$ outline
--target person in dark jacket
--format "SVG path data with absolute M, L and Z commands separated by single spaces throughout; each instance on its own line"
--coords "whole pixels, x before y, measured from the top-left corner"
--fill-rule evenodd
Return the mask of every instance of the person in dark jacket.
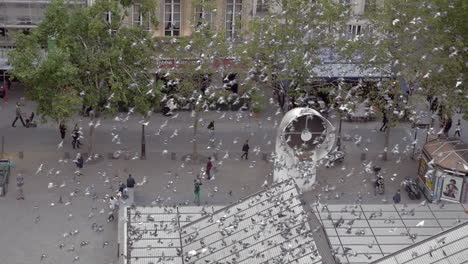
M 81 169 L 83 168 L 84 162 L 82 155 L 79 153 L 78 152 L 77 157 L 76 162 L 75 162 L 78 168 Z
M 443 131 L 446 137 L 448 137 L 449 132 L 452 126 L 452 118 L 450 117 L 448 117 L 445 122 Z
M 242 148 L 243 154 L 242 153 L 241 158 L 242 159 L 243 159 L 244 155 L 246 160 L 248 159 L 248 155 L 249 147 L 250 149 L 248 142 L 250 141 L 246 140 Z
M 385 111 L 384 110 L 383 115 L 382 125 L 381 128 L 378 130 L 381 131 L 385 132 L 386 128 L 387 130 L 388 120 L 387 115 Z
M 129 176 L 127 180 L 127 188 L 134 188 L 135 184 L 135 180 L 130 173 Z
M 208 157 L 208 161 L 206 167 L 206 172 L 208 181 L 209 179 L 210 181 L 212 177 L 211 174 L 211 170 L 213 167 L 212 160 L 211 162 L 211 157 Z
M 60 122 L 59 128 L 62 141 L 63 140 L 64 140 L 66 132 L 66 128 L 67 129 L 65 124 L 62 120 L 62 122 Z
M 80 140 L 81 135 L 80 130 L 77 123 L 76 125 L 75 123 L 74 131 L 73 129 L 72 136 L 72 143 L 73 149 L 78 148 L 80 148 L 81 143 Z

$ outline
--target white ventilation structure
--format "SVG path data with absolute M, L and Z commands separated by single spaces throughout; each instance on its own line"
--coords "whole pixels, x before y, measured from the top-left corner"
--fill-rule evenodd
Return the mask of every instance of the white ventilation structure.
M 290 178 L 294 179 L 296 183 L 302 191 L 310 190 L 316 179 L 316 169 L 317 163 L 327 155 L 333 148 L 335 141 L 335 130 L 331 123 L 318 112 L 310 108 L 294 108 L 286 113 L 281 122 L 277 130 L 274 178 L 275 181 L 282 181 Z

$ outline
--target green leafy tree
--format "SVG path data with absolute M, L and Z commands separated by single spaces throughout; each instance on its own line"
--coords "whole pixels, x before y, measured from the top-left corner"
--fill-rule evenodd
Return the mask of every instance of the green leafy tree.
M 390 127 L 394 127 L 401 114 L 401 107 L 395 107 L 401 99 L 402 88 L 398 85 L 391 85 L 393 81 L 406 83 L 412 86 L 415 92 L 428 97 L 439 96 L 439 100 L 444 106 L 440 116 L 451 116 L 455 110 L 462 113 L 467 117 L 467 99 L 468 93 L 466 87 L 467 58 L 466 41 L 468 21 L 466 15 L 468 4 L 462 0 L 416 0 L 412 1 L 398 0 L 386 0 L 378 2 L 376 10 L 367 13 L 367 17 L 374 30 L 372 34 L 362 38 L 354 39 L 349 45 L 354 52 L 363 55 L 362 62 L 368 69 L 377 69 L 391 76 L 391 80 L 383 83 L 378 91 L 379 96 L 373 96 L 378 99 L 388 95 L 392 95 L 391 100 L 387 100 L 385 105 L 379 108 L 393 114 L 390 120 Z M 388 147 L 388 140 L 389 130 L 387 130 L 386 141 L 386 150 Z
M 338 50 L 340 44 L 336 37 L 343 27 L 341 23 L 347 10 L 345 7 L 332 1 L 280 0 L 269 1 L 270 9 L 268 13 L 254 20 L 249 27 L 247 34 L 249 40 L 240 47 L 240 55 L 244 63 L 251 68 L 251 72 L 257 76 L 260 82 L 274 89 L 275 96 L 282 112 L 286 112 L 289 101 L 294 100 L 302 89 L 312 95 L 316 95 L 318 91 L 310 88 L 311 79 L 318 75 L 314 71 L 314 67 L 322 63 L 324 53 Z
M 141 28 L 130 28 L 124 26 L 125 13 L 122 4 L 131 4 L 131 1 L 99 0 L 89 7 L 71 7 L 62 0 L 53 0 L 41 24 L 28 35 L 16 35 L 16 49 L 10 53 L 10 62 L 14 69 L 12 74 L 29 87 L 26 96 L 37 103 L 37 112 L 45 122 L 49 117 L 56 122 L 73 118 L 82 107 L 91 107 L 94 113 L 99 113 L 105 116 L 114 115 L 119 109 L 119 105 L 123 105 L 144 116 L 158 103 L 159 89 L 150 72 L 153 67 L 153 42 L 148 33 Z M 89 154 L 93 155 L 93 138 L 95 125 L 91 125 L 88 139 L 89 147 Z

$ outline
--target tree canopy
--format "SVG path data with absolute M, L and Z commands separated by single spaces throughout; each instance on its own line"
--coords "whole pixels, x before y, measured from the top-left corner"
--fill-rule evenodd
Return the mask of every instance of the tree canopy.
M 378 68 L 388 71 L 393 80 L 412 86 L 415 91 L 428 96 L 438 96 L 445 106 L 443 115 L 451 115 L 455 112 L 462 112 L 467 119 L 468 115 L 468 91 L 466 82 L 467 62 L 467 52 L 468 20 L 466 15 L 468 7 L 468 2 L 461 0 L 416 0 L 412 1 L 400 0 L 386 0 L 379 3 L 374 11 L 366 14 L 374 33 L 354 40 L 349 44 L 355 47 L 354 51 L 364 56 L 361 62 L 371 68 Z M 400 93 L 402 88 L 398 85 L 393 88 L 397 88 Z
M 137 113 L 144 114 L 159 102 L 157 84 L 151 76 L 154 63 L 153 52 L 153 41 L 148 32 L 139 27 L 132 28 L 124 25 L 125 14 L 118 0 L 109 1 L 99 0 L 90 7 L 71 7 L 62 0 L 53 0 L 46 12 L 45 19 L 29 35 L 17 34 L 16 39 L 16 49 L 10 53 L 10 62 L 14 69 L 12 74 L 29 86 L 25 95 L 37 103 L 37 112 L 45 122 L 47 116 L 56 122 L 73 117 L 82 106 L 90 107 L 104 114 L 114 114 L 122 104 L 134 108 Z

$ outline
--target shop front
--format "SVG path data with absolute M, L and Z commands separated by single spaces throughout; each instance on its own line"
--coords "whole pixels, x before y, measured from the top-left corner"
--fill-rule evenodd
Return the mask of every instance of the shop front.
M 426 143 L 423 149 L 418 171 L 418 184 L 428 200 L 432 202 L 436 202 L 440 200 L 459 203 L 468 203 L 468 145 L 459 139 L 451 138 L 437 138 Z

